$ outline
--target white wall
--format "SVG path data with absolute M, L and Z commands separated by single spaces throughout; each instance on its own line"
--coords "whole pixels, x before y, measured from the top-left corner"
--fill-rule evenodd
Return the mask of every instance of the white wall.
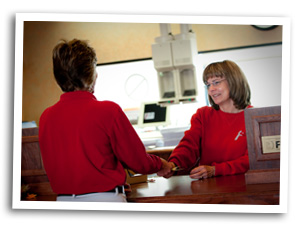
M 251 90 L 252 95 L 251 98 L 252 105 L 255 107 L 263 107 L 281 105 L 281 90 L 282 68 L 282 45 L 280 44 L 275 45 L 256 47 L 224 51 L 199 54 L 199 73 L 202 73 L 207 64 L 214 62 L 214 61 L 231 60 L 237 63 L 243 71 L 248 80 Z
M 107 65 L 97 66 L 97 70 L 98 76 L 95 88 L 95 96 L 100 100 L 111 100 L 117 103 L 124 109 L 139 107 L 142 101 L 157 101 L 159 95 L 157 77 L 157 73 L 153 66 L 152 60 L 142 60 L 140 61 L 131 62 L 125 63 L 119 63 L 111 64 Z

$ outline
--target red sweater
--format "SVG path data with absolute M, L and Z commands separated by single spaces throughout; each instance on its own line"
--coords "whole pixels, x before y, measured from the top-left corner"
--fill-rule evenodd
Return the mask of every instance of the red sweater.
M 160 158 L 156 156 L 147 154 L 143 144 L 122 110 L 117 104 L 109 101 L 97 101 L 95 97 L 90 93 L 85 91 L 77 91 L 62 94 L 60 100 L 54 105 L 46 109 L 41 116 L 39 128 L 39 140 L 43 163 L 51 185 L 54 192 L 58 194 L 77 194 L 107 191 L 125 183 L 126 176 L 124 168 L 129 168 L 135 172 L 145 174 L 154 173 L 160 170 L 162 165 Z
M 215 166 L 215 176 L 222 175 L 230 175 L 244 173 L 249 169 L 249 164 L 246 135 L 244 119 L 244 112 L 236 113 L 238 114 L 226 113 L 220 110 L 215 110 L 210 107 L 202 107 L 192 116 L 191 123 L 191 128 L 187 131 L 182 139 L 171 155 L 169 159 L 177 165 L 190 170 L 194 167 L 199 157 L 200 157 L 200 165 L 206 165 Z

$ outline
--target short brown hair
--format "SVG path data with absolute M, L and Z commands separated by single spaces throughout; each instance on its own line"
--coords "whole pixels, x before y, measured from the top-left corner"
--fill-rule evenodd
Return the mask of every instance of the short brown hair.
M 208 79 L 214 77 L 218 77 L 225 78 L 229 85 L 230 93 L 230 97 L 233 101 L 236 108 L 239 109 L 244 109 L 251 104 L 251 91 L 247 80 L 243 72 L 237 64 L 232 61 L 226 60 L 225 61 L 212 63 L 208 65 L 205 69 L 203 73 L 203 82 L 206 83 Z M 213 108 L 217 110 L 219 109 L 219 105 L 215 104 L 211 97 L 209 95 L 209 101 Z
M 86 43 L 88 42 L 80 40 L 74 39 L 68 42 L 64 40 L 62 40 L 57 44 L 53 50 L 53 55 L 52 57 L 53 61 L 53 65 L 54 75 L 56 80 L 58 84 L 64 92 L 68 92 L 78 90 L 89 90 L 95 79 L 95 67 L 97 60 L 95 50 Z

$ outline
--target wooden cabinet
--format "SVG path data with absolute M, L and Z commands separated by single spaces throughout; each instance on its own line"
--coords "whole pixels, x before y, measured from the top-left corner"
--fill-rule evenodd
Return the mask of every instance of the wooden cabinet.
M 37 196 L 41 196 L 54 195 L 54 194 L 49 183 L 49 181 L 44 168 L 40 150 L 39 146 L 38 131 L 38 127 L 34 128 L 30 128 L 22 129 L 22 143 L 21 166 L 21 184 L 29 186 L 29 192 L 37 194 Z

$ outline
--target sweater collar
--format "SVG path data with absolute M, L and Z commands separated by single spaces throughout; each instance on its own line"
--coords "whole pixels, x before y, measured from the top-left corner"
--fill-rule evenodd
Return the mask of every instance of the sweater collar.
M 91 93 L 87 91 L 74 91 L 72 92 L 66 92 L 61 95 L 60 98 L 61 101 L 77 99 L 92 99 L 97 100 L 95 96 Z

